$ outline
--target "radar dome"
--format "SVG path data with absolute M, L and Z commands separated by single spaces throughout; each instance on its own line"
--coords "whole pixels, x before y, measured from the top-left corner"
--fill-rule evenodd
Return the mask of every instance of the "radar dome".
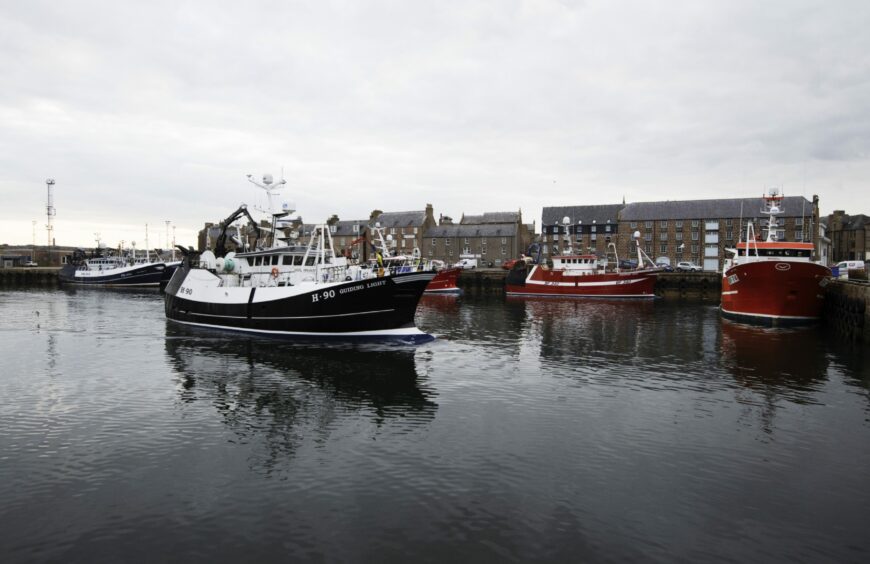
M 267 185 L 269 185 L 273 183 L 273 177 L 271 174 L 267 173 L 263 175 L 263 183 Z

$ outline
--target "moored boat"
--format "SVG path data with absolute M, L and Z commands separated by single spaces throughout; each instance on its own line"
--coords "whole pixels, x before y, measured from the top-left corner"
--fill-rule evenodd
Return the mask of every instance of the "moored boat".
M 95 256 L 86 259 L 81 252 L 76 252 L 73 258 L 73 262 L 62 267 L 58 275 L 61 282 L 67 284 L 102 286 L 158 286 L 166 271 L 166 263 L 160 260 L 152 260 L 148 254 L 144 256 L 136 256 L 135 252 L 126 256 L 115 255 Z
M 436 270 L 436 274 L 432 281 L 426 286 L 425 293 L 461 293 L 462 291 L 458 286 L 458 279 L 462 271 L 461 268 L 446 266 Z
M 765 240 L 755 234 L 753 222 L 748 220 L 745 239 L 739 242 L 735 248 L 726 249 L 731 256 L 724 261 L 720 310 L 724 317 L 773 325 L 796 324 L 818 321 L 821 316 L 824 299 L 824 288 L 831 276 L 830 269 L 812 260 L 814 246 L 811 242 L 778 241 L 776 237 L 776 216 L 784 211 L 781 206 L 783 196 L 774 190 L 763 197 L 764 205 L 762 212 L 768 216 L 768 234 Z
M 601 298 L 634 298 L 651 299 L 655 297 L 654 289 L 658 273 L 661 271 L 641 249 L 636 240 L 637 268 L 631 269 L 620 269 L 614 243 L 608 243 L 613 250 L 614 266 L 592 254 L 573 254 L 569 248 L 566 253 L 552 257 L 552 266 L 541 264 L 530 264 L 526 261 L 518 261 L 509 272 L 505 282 L 506 295 L 515 296 L 594 297 Z M 639 233 L 635 232 L 635 239 L 639 238 Z
M 431 270 L 394 267 L 371 268 L 367 265 L 350 265 L 345 257 L 335 255 L 329 228 L 323 225 L 316 227 L 307 245 L 298 245 L 279 238 L 278 219 L 290 212 L 272 213 L 271 243 L 267 240 L 262 247 L 223 254 L 227 227 L 243 215 L 253 222 L 244 205 L 224 221 L 214 253 L 206 251 L 197 260 L 189 251 L 165 289 L 165 312 L 169 319 L 189 325 L 212 327 L 291 338 L 398 338 L 415 340 L 432 338 L 415 327 L 414 318 L 417 304 L 425 288 L 436 274 Z M 266 175 L 263 182 L 271 186 L 271 178 Z

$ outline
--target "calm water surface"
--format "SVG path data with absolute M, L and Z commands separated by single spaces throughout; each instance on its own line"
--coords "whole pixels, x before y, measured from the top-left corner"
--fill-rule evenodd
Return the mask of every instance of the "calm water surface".
M 839 344 L 819 330 L 764 330 L 723 322 L 712 305 L 426 296 L 418 311 L 418 325 L 438 338 L 424 345 L 294 344 L 188 329 L 165 320 L 158 293 L 85 289 L 74 291 L 0 291 L 0 561 L 9 562 L 455 561 L 870 562 L 870 355 L 867 348 Z

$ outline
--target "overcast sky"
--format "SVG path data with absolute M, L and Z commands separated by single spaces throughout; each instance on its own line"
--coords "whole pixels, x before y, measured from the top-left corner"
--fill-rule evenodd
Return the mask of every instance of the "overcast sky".
M 283 173 L 288 183 L 280 199 L 292 201 L 308 223 L 336 214 L 342 219 L 367 218 L 371 210 L 406 211 L 434 205 L 436 217 L 522 209 L 524 219 L 539 224 L 543 206 L 702 198 L 752 197 L 775 185 L 789 195 L 820 195 L 823 215 L 835 209 L 870 214 L 870 1 L 852 1 L 508 1 L 187 1 L 0 1 L 0 242 L 30 243 L 35 219 L 37 244 L 45 244 L 45 178 L 55 178 L 56 243 L 92 246 L 95 231 L 112 247 L 122 239 L 142 245 L 147 222 L 152 248 L 165 243 L 165 220 L 172 220 L 179 242 L 190 244 L 203 222 L 221 220 L 243 202 L 254 205 L 261 197 L 245 176 Z

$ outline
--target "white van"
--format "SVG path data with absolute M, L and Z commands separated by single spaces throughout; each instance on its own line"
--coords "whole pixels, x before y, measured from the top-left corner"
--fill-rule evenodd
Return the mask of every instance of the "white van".
M 465 269 L 475 269 L 478 265 L 478 260 L 475 258 L 463 258 L 452 266 Z
M 858 260 L 848 260 L 839 262 L 836 266 L 838 269 L 839 274 L 839 278 L 844 279 L 848 278 L 848 274 L 850 270 L 865 270 L 865 262 Z

